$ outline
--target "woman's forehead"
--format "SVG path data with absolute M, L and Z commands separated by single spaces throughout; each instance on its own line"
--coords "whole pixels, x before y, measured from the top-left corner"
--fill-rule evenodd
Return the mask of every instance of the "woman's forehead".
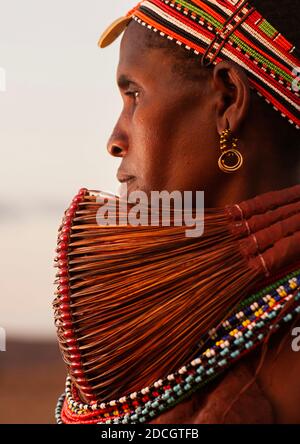
M 142 64 L 145 57 L 149 54 L 151 49 L 153 49 L 153 45 L 150 46 L 149 42 L 154 38 L 157 42 L 157 49 L 162 45 L 161 39 L 153 34 L 148 28 L 142 27 L 134 21 L 131 21 L 126 28 L 121 41 L 120 50 L 120 55 L 124 55 L 133 57 L 135 55 L 140 57 L 139 63 Z
M 129 72 L 138 72 L 151 76 L 156 69 L 163 73 L 162 66 L 166 69 L 172 65 L 172 54 L 167 51 L 163 51 L 163 57 L 159 45 L 153 47 L 149 45 L 149 35 L 150 31 L 132 21 L 126 29 L 121 42 L 120 49 L 118 71 L 119 75 Z

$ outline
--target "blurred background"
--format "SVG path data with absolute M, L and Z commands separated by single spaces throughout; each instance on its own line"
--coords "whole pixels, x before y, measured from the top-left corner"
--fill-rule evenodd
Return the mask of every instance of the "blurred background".
M 106 150 L 106 142 L 121 110 L 121 102 L 115 80 L 115 75 L 118 59 L 119 41 L 101 52 L 97 45 L 98 38 L 105 27 L 136 4 L 135 0 L 121 0 L 77 2 L 70 0 L 41 1 L 37 0 L 0 0 L 0 70 L 2 85 L 0 89 L 0 243 L 1 247 L 0 264 L 0 327 L 6 331 L 6 351 L 0 352 L 0 423 L 53 423 L 56 399 L 64 391 L 65 369 L 57 347 L 52 308 L 55 272 L 53 263 L 57 232 L 64 210 L 81 187 L 117 192 L 118 184 L 116 176 L 119 161 L 110 157 Z

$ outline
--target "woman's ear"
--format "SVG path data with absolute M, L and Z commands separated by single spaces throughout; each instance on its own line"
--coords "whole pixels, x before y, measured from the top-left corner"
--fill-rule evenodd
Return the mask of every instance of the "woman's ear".
M 223 130 L 229 128 L 235 135 L 247 116 L 250 102 L 250 90 L 248 78 L 243 69 L 233 62 L 227 61 L 222 61 L 214 67 L 213 74 L 213 87 L 217 93 L 218 98 L 216 108 L 216 117 L 217 129 L 220 135 Z

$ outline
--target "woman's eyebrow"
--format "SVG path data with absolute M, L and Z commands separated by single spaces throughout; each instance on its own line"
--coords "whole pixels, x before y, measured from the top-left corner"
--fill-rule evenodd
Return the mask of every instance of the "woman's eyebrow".
M 122 74 L 118 77 L 117 81 L 118 87 L 123 90 L 128 88 L 131 85 L 137 85 L 137 83 L 130 79 L 130 78 L 123 74 Z

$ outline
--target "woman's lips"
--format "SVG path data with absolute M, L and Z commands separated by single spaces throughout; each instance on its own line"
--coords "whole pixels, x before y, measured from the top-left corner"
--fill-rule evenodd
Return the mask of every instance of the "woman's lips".
M 118 171 L 117 178 L 120 183 L 127 183 L 131 181 L 131 180 L 135 178 L 134 176 L 124 173 L 120 172 L 119 172 Z
M 135 177 L 133 176 L 125 176 L 127 177 L 123 177 L 119 179 L 118 179 L 120 183 L 127 183 L 127 184 L 131 182 L 131 181 L 135 179 Z
M 121 181 L 120 179 L 120 185 L 118 191 L 120 198 L 125 198 L 126 200 L 128 196 L 130 191 L 129 190 L 129 185 L 133 183 L 136 178 L 132 176 L 130 177 L 129 177 L 125 180 Z

